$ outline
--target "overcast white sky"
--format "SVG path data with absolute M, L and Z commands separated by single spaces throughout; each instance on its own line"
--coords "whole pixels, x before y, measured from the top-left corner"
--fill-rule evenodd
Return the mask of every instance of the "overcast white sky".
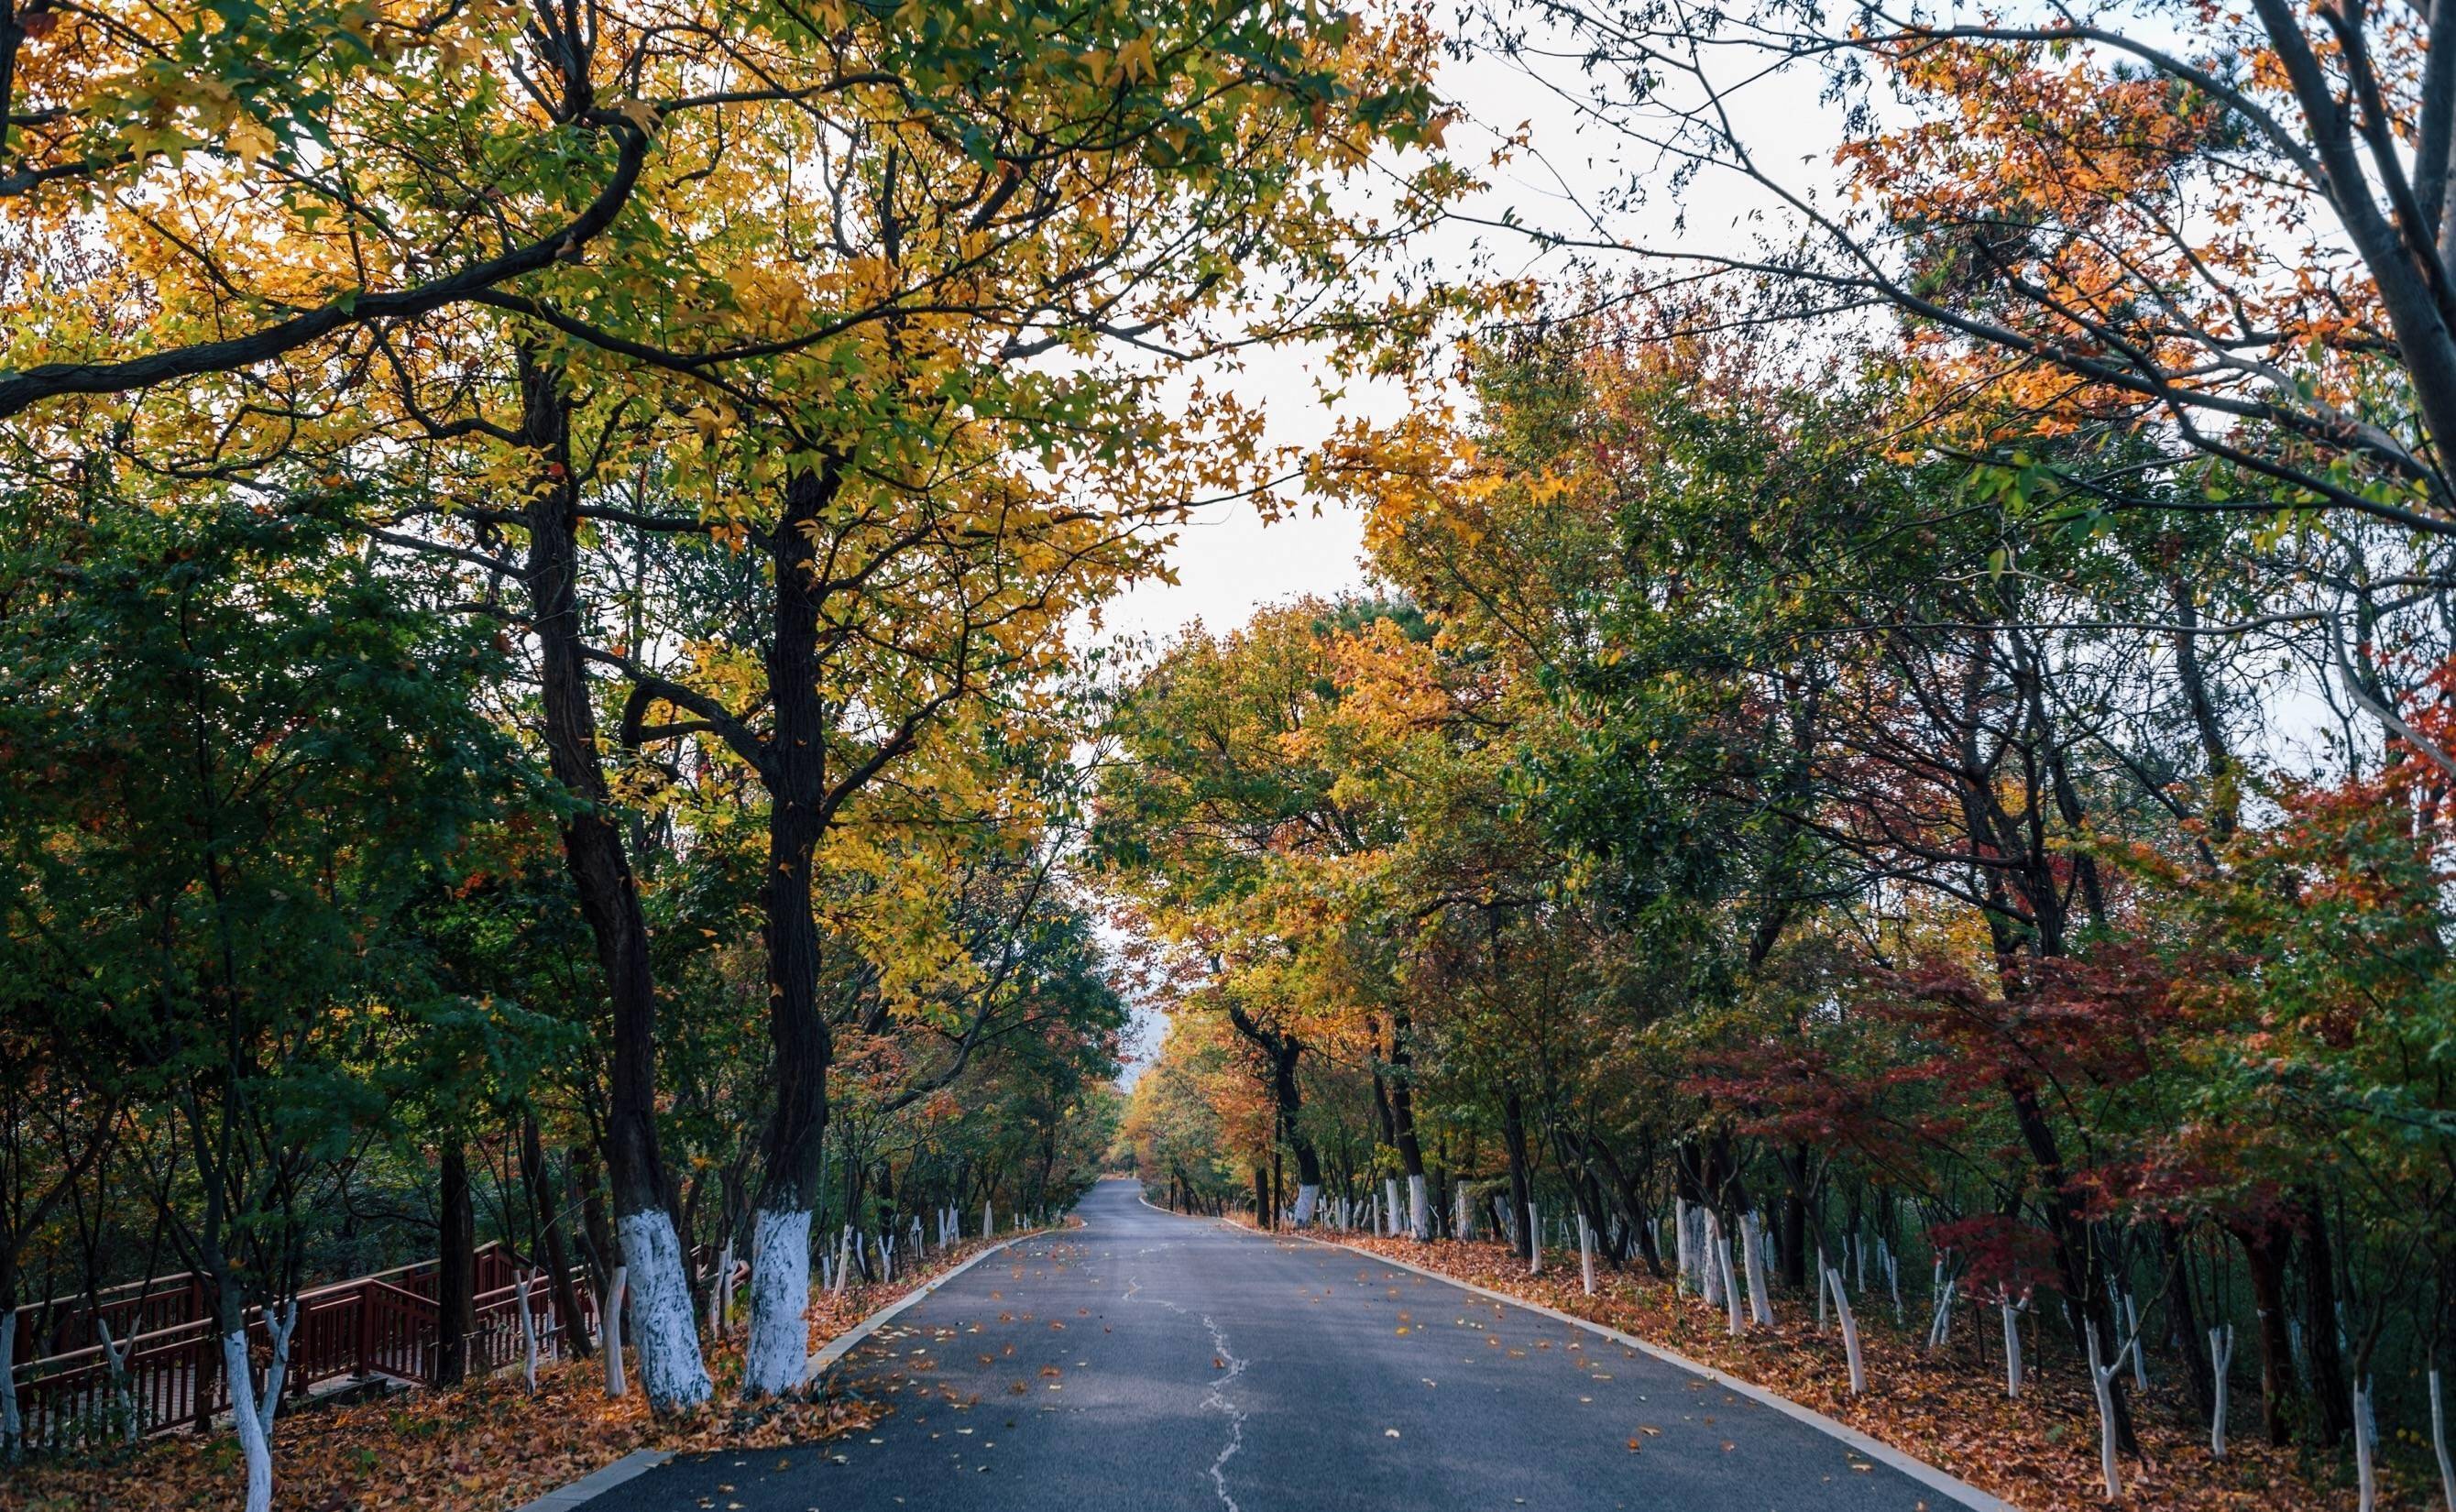
M 1620 137 L 1581 118 L 1569 103 L 1504 59 L 1479 56 L 1444 62 L 1438 83 L 1443 96 L 1463 113 L 1447 136 L 1448 150 L 1487 177 L 1491 190 L 1464 209 L 1479 220 L 1493 221 L 1509 210 L 1521 224 L 1584 231 L 1588 219 L 1583 208 L 1642 169 Z M 1218 630 L 1233 627 L 1263 604 L 1309 594 L 1331 595 L 1361 585 L 1361 522 L 1345 509 L 1302 510 L 1267 527 L 1251 502 L 1215 506 L 1181 533 L 1172 554 L 1177 584 L 1149 583 L 1129 592 L 1103 612 L 1113 636 L 1163 640 L 1197 620 Z M 1359 386 L 1343 394 L 1335 412 L 1318 399 L 1314 374 L 1301 352 L 1253 355 L 1229 381 L 1246 401 L 1266 407 L 1275 439 L 1305 445 L 1322 438 L 1344 415 L 1392 416 L 1402 401 L 1395 388 Z M 1755 232 L 1746 219 L 1750 205 L 1763 201 L 1733 177 L 1707 175 L 1690 188 L 1677 208 L 1665 197 L 1612 233 L 1629 240 L 1739 252 Z M 1760 160 L 1791 163 L 1805 179 L 1827 181 L 1839 125 L 1806 76 L 1758 81 L 1747 93 L 1764 128 Z M 1511 276 L 1569 264 L 1560 254 L 1547 256 L 1525 236 L 1461 223 L 1439 230 L 1417 248 L 1446 276 L 1466 277 L 1477 267 Z M 1487 153 L 1523 122 L 1530 126 L 1532 150 L 1495 170 L 1482 166 Z M 1565 65 L 1552 72 L 1566 84 L 1577 80 Z M 1674 210 L 1686 210 L 1685 224 L 1674 230 Z

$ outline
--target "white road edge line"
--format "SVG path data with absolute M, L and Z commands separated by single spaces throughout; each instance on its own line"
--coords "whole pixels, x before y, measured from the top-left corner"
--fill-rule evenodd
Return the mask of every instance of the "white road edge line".
M 1017 1243 L 1062 1230 L 1039 1229 L 1015 1235 L 971 1257 L 961 1264 L 923 1283 L 893 1303 L 867 1317 L 850 1329 L 828 1342 L 807 1360 L 803 1386 L 808 1389 L 847 1354 L 882 1326 L 969 1269 Z
M 1223 1219 L 1201 1219 L 1254 1237 L 1293 1238 L 1394 1266 L 1485 1298 L 1550 1318 L 1639 1351 L 1814 1427 L 1875 1461 L 1880 1462 L 1934 1490 L 1956 1499 L 1975 1512 L 2020 1512 L 2016 1506 L 1813 1409 L 1670 1350 L 1594 1321 L 1452 1277 L 1424 1266 L 1349 1244 L 1283 1231 L 1267 1236 Z M 1170 1216 L 1192 1219 L 1194 1216 L 1176 1214 L 1138 1197 L 1147 1207 Z
M 673 1459 L 670 1451 L 642 1448 L 577 1481 L 548 1492 L 522 1505 L 516 1512 L 571 1512 L 606 1491 Z
M 1064 1231 L 1052 1228 L 1017 1234 L 969 1257 L 966 1261 L 919 1286 L 899 1300 L 871 1315 L 808 1358 L 804 1379 L 805 1390 L 852 1347 L 889 1320 L 974 1265 L 1019 1242 Z M 672 1451 L 644 1448 L 523 1504 L 514 1512 L 573 1512 L 603 1493 L 673 1459 Z

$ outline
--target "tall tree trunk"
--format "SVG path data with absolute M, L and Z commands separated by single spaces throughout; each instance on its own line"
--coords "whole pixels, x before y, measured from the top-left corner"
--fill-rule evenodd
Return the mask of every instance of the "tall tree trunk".
M 583 1240 L 589 1253 L 591 1293 L 601 1297 L 605 1297 L 621 1255 L 606 1210 L 597 1160 L 581 1146 L 566 1151 L 565 1173 L 581 1208 Z
M 1614 1154 L 1607 1142 L 1598 1137 L 1588 1140 L 1588 1150 L 1600 1161 L 1617 1192 L 1627 1219 L 1633 1248 L 1654 1279 L 1666 1278 L 1666 1266 L 1655 1238 L 1651 1209 L 1641 1187 Z
M 19 1321 L 17 1315 L 17 1266 L 15 1245 L 0 1246 L 0 1464 L 15 1464 L 23 1451 L 23 1425 L 14 1375 Z
M 535 1212 L 543 1257 L 549 1272 L 550 1297 L 562 1328 L 560 1347 L 568 1359 L 591 1354 L 594 1345 L 585 1331 L 571 1275 L 572 1267 L 563 1236 L 555 1187 L 535 1116 L 531 1114 L 522 1115 L 521 1155 L 523 1181 Z
M 609 811 L 578 599 L 578 484 L 571 468 L 570 402 L 560 369 L 524 348 L 519 354 L 523 395 L 523 439 L 539 459 L 527 509 L 529 550 L 523 572 L 540 655 L 540 693 L 550 772 L 574 799 L 561 826 L 566 864 L 594 943 L 612 1012 L 611 1073 L 604 1142 L 617 1234 L 632 1299 L 632 1339 L 644 1391 L 653 1409 L 670 1411 L 706 1401 L 712 1389 L 700 1355 L 684 1259 L 656 1132 L 656 999 L 645 920 L 624 840 Z
M 2167 1296 L 2196 1405 L 2203 1419 L 2211 1415 L 2216 1407 L 2215 1380 L 2203 1335 L 2199 1324 L 2189 1257 L 2175 1225 L 2160 1226 L 2161 1248 L 2171 1279 Z
M 2323 1211 L 2315 1195 L 2302 1192 L 2296 1198 L 2301 1209 L 2304 1348 L 2310 1364 L 2312 1394 L 2318 1409 L 2315 1423 L 2326 1444 L 2339 1444 L 2353 1428 L 2350 1391 L 2340 1338 L 2334 1257 Z
M 1420 1239 L 1431 1237 L 1432 1223 L 1424 1160 L 1414 1114 L 1412 1083 L 1411 1019 L 1404 1011 L 1392 1013 L 1390 1061 L 1391 1068 L 1390 1105 L 1396 1145 L 1406 1183 L 1410 1230 Z
M 1232 1027 L 1265 1053 L 1274 1106 L 1277 1140 L 1296 1154 L 1299 1173 L 1298 1222 L 1309 1223 L 1320 1195 L 1321 1174 L 1318 1152 L 1300 1127 L 1301 1094 L 1296 1073 L 1303 1045 L 1294 1033 L 1266 1028 L 1233 1003 L 1229 1010 Z
M 456 1135 L 444 1142 L 440 1158 L 439 1243 L 438 1279 L 439 1350 L 432 1377 L 436 1387 L 454 1387 L 467 1379 L 471 1366 L 471 1350 L 475 1329 L 475 1225 L 473 1201 L 464 1143 Z
M 816 578 L 816 543 L 810 532 L 835 491 L 834 474 L 805 469 L 788 479 L 778 522 L 766 538 L 773 577 L 773 606 L 766 668 L 773 731 L 765 746 L 770 820 L 763 901 L 774 1102 L 762 1143 L 763 1175 L 757 1197 L 749 1331 L 742 1389 L 747 1399 L 798 1390 L 806 1374 L 809 1232 L 828 1114 L 827 1084 L 832 1039 L 817 1000 L 821 943 L 812 905 L 813 857 L 827 824 L 828 715 L 819 688 L 820 586 Z
M 2006 1076 L 2006 1089 L 2016 1114 L 2016 1122 L 2042 1176 L 2042 1199 L 2070 1325 L 2076 1336 L 2083 1336 L 2094 1325 L 2110 1359 L 2118 1352 L 2124 1336 L 2103 1285 L 2094 1284 L 2089 1225 L 2070 1195 L 2057 1143 L 2034 1089 L 2025 1076 L 2015 1073 Z M 2118 1448 L 2127 1455 L 2139 1453 L 2124 1382 L 2119 1377 L 2111 1383 L 2111 1411 Z
M 2261 1351 L 2263 1429 L 2270 1445 L 2282 1447 L 2291 1441 L 2297 1377 L 2294 1368 L 2283 1274 L 2290 1235 L 2272 1216 L 2257 1224 L 2241 1223 L 2229 1229 L 2243 1250 L 2255 1310 Z
M 1785 1176 L 1780 1243 L 1782 1270 L 1786 1282 L 1796 1289 L 1806 1287 L 1809 1247 L 1807 1241 L 1808 1148 L 1803 1144 L 1778 1153 Z
M 1532 1262 L 1539 1240 L 1527 1216 L 1531 1195 L 1531 1176 L 1522 1102 L 1514 1088 L 1505 1090 L 1503 1100 L 1504 1143 L 1506 1152 L 1512 1206 L 1512 1224 L 1519 1234 L 1518 1253 L 1521 1258 Z

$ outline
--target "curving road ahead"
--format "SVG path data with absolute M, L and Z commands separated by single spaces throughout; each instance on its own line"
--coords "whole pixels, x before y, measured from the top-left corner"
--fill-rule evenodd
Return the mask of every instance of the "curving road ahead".
M 1024 1242 L 983 1261 L 871 1336 L 837 1368 L 837 1388 L 885 1397 L 896 1409 L 871 1432 L 797 1450 L 725 1454 L 666 1463 L 599 1496 L 588 1512 L 889 1512 L 896 1507 L 961 1512 L 1122 1512 L 1179 1508 L 1262 1512 L 1335 1509 L 1661 1509 L 1665 1512 L 1914 1512 L 1962 1503 L 1813 1426 L 1605 1338 L 1355 1254 L 1165 1214 L 1141 1205 L 1132 1182 L 1103 1181 L 1082 1204 L 1083 1229 Z

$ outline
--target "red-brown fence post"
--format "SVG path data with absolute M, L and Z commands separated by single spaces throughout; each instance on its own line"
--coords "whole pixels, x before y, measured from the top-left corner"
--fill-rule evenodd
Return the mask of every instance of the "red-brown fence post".
M 213 1338 L 210 1327 L 200 1328 L 194 1347 L 195 1354 L 191 1369 L 193 1413 L 198 1429 L 208 1429 L 214 1415 L 212 1404 L 212 1366 L 216 1353 L 215 1347 L 217 1341 Z
M 373 1376 L 374 1339 L 374 1282 L 361 1281 L 358 1289 L 357 1304 L 358 1312 L 356 1353 L 356 1374 L 360 1379 Z

